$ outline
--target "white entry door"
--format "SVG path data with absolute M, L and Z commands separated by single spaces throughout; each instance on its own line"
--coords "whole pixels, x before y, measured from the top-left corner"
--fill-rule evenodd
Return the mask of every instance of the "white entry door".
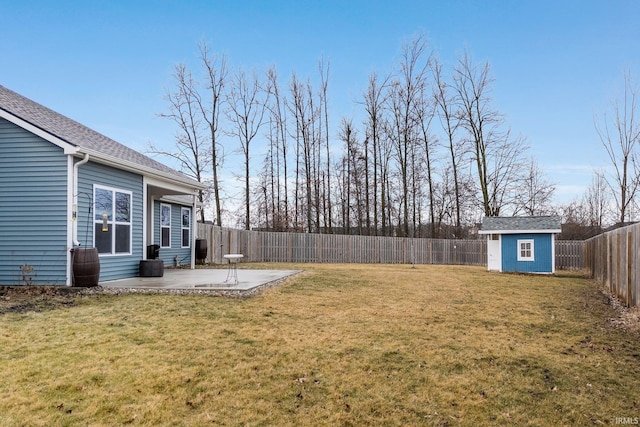
M 501 271 L 501 243 L 500 236 L 490 236 L 487 242 L 488 264 L 488 271 Z

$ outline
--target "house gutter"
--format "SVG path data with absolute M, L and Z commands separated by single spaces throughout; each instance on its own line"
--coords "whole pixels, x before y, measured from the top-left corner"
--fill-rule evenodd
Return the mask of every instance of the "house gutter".
M 557 234 L 561 233 L 562 229 L 531 229 L 513 230 L 492 229 L 488 230 L 479 230 L 478 234 L 482 235 L 497 234 Z
M 78 171 L 79 167 L 85 164 L 89 161 L 90 155 L 87 153 L 85 153 L 84 158 L 80 161 L 74 164 L 73 169 L 73 194 L 72 217 L 73 224 L 72 233 L 72 237 L 73 247 L 81 245 L 77 239 L 77 216 L 78 194 Z
M 177 184 L 183 187 L 186 187 L 205 190 L 207 186 L 190 178 L 159 171 L 151 167 L 128 161 L 93 150 L 81 147 L 80 151 L 87 154 L 91 154 L 92 161 L 115 167 L 121 169 L 151 177 L 157 180 L 170 184 Z

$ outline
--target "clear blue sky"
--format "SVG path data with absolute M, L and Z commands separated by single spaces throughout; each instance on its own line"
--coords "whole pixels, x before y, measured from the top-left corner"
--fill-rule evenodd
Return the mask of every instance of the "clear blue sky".
M 167 147 L 173 143 L 174 125 L 156 116 L 168 109 L 162 95 L 171 84 L 170 75 L 178 62 L 197 67 L 197 45 L 202 39 L 210 44 L 212 51 L 226 54 L 231 65 L 261 71 L 274 64 L 282 77 L 288 78 L 293 70 L 301 77 L 316 77 L 318 60 L 323 56 L 332 62 L 329 84 L 330 112 L 335 123 L 343 116 L 352 116 L 372 70 L 386 75 L 398 59 L 400 46 L 414 35 L 422 31 L 441 60 L 450 66 L 466 47 L 477 61 L 490 61 L 494 78 L 494 106 L 505 114 L 513 133 L 526 137 L 537 160 L 557 187 L 557 200 L 563 202 L 581 194 L 590 181 L 592 169 L 608 164 L 594 129 L 594 115 L 602 114 L 621 88 L 624 67 L 630 68 L 636 79 L 640 79 L 640 0 L 573 1 L 553 0 L 527 1 L 405 1 L 332 1 L 23 1 L 0 0 L 0 84 L 143 152 L 148 142 Z

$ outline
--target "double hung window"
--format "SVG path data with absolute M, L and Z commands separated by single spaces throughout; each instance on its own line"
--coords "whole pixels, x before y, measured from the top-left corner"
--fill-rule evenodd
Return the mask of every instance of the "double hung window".
M 161 239 L 160 246 L 163 248 L 171 248 L 171 205 L 165 204 L 160 204 L 160 223 Z
M 191 213 L 191 209 L 183 207 L 181 210 L 181 219 L 182 223 L 181 224 L 182 242 L 181 244 L 182 248 L 190 248 L 190 235 Z
M 132 205 L 132 193 L 128 191 L 95 185 L 94 188 L 93 206 L 94 216 L 94 245 L 98 250 L 99 254 L 108 255 L 131 255 Z

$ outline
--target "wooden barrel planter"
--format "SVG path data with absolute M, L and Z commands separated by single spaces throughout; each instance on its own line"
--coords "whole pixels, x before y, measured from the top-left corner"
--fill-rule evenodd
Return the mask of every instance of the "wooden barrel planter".
M 163 277 L 164 267 L 163 260 L 155 259 L 150 260 L 141 260 L 139 263 L 139 273 L 140 277 Z
M 205 260 L 207 256 L 207 240 L 205 239 L 196 239 L 195 255 L 197 260 Z
M 79 287 L 86 287 L 97 286 L 99 281 L 100 267 L 99 257 L 97 248 L 71 248 L 72 261 L 73 285 Z

